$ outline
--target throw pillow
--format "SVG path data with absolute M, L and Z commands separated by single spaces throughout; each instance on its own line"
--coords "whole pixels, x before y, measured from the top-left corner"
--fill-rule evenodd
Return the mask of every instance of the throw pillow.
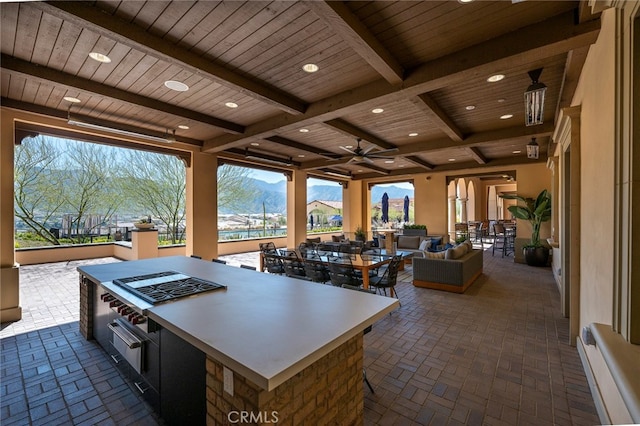
M 461 244 L 453 248 L 450 248 L 445 251 L 445 259 L 458 259 L 464 256 L 467 252 L 468 248 L 466 244 Z
M 431 246 L 431 240 L 422 240 L 422 241 L 420 244 L 419 249 L 420 251 L 424 251 Z
M 473 250 L 473 245 L 471 241 L 469 240 L 465 240 L 464 244 L 467 245 L 467 253 Z
M 435 259 L 445 259 L 445 251 L 435 252 L 430 252 L 428 251 L 424 253 L 426 258 Z
M 399 236 L 398 239 L 398 247 L 402 248 L 413 249 L 418 249 L 420 244 L 419 242 L 421 237 L 417 236 Z

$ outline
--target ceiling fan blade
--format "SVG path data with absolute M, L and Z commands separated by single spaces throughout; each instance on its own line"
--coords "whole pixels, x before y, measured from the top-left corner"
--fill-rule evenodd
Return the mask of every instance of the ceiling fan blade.
M 371 158 L 367 156 L 363 156 L 360 160 L 366 163 L 373 164 L 374 162 Z
M 340 146 L 338 147 L 354 155 L 357 155 L 356 152 L 355 152 L 352 150 L 343 146 Z
M 372 154 L 377 155 L 386 153 L 390 153 L 399 151 L 399 149 L 397 148 L 390 148 L 392 149 L 387 149 L 373 152 Z
M 373 150 L 375 147 L 375 145 L 373 145 L 363 151 L 363 154 L 366 154 Z

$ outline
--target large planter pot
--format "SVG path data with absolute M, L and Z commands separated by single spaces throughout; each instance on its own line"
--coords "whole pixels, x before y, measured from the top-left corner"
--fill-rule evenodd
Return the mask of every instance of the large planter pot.
M 403 229 L 402 234 L 402 235 L 409 236 L 426 236 L 427 234 L 427 230 L 425 229 Z
M 544 246 L 539 247 L 525 247 L 523 250 L 526 263 L 530 266 L 547 266 L 549 258 L 549 248 Z

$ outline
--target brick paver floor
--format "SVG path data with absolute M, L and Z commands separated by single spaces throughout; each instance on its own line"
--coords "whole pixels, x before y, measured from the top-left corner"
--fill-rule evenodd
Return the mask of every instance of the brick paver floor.
M 484 275 L 463 295 L 412 287 L 410 266 L 400 273 L 397 289 L 403 307 L 379 321 L 365 337 L 365 368 L 375 394 L 365 387 L 365 425 L 442 425 L 446 424 L 495 425 L 591 425 L 599 422 L 576 349 L 568 345 L 568 319 L 561 316 L 559 295 L 550 270 L 514 264 L 512 258 L 494 257 L 485 251 Z M 20 268 L 22 320 L 2 327 L 0 334 L 1 352 L 0 399 L 2 425 L 72 424 L 155 425 L 158 421 L 153 412 L 115 367 L 96 343 L 84 340 L 78 330 L 78 265 L 119 261 L 113 258 L 24 266 Z M 257 252 L 222 257 L 232 266 L 259 264 Z

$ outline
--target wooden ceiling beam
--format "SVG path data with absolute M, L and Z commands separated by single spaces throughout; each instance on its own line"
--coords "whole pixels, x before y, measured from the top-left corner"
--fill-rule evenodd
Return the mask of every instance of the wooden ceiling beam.
M 365 162 L 356 162 L 352 164 L 354 164 L 371 170 L 372 170 L 376 173 L 385 175 L 389 175 L 390 174 L 390 170 Z
M 446 150 L 452 148 L 462 148 L 479 146 L 518 139 L 525 137 L 529 138 L 534 136 L 540 138 L 552 135 L 554 128 L 554 123 L 546 123 L 536 126 L 516 126 L 509 128 L 476 133 L 469 135 L 461 142 L 456 142 L 446 138 L 428 141 L 422 141 L 398 147 L 398 151 L 396 155 L 403 156 L 427 152 Z
M 464 136 L 461 130 L 449 116 L 444 111 L 433 98 L 426 93 L 411 98 L 411 100 L 420 110 L 426 114 L 428 119 L 437 127 L 450 137 L 453 141 L 463 141 Z
M 279 129 L 288 130 L 321 122 L 325 122 L 348 114 L 360 112 L 364 109 L 411 98 L 418 95 L 473 79 L 480 75 L 486 76 L 509 69 L 526 66 L 533 62 L 558 55 L 594 43 L 601 27 L 598 20 L 578 25 L 574 24 L 572 11 L 549 19 L 434 60 L 419 66 L 407 76 L 401 88 L 395 87 L 384 80 L 373 82 L 310 104 L 305 113 L 296 116 L 282 115 L 272 117 L 248 126 L 244 135 L 225 135 L 205 141 L 203 150 L 207 152 L 218 152 L 231 147 L 243 145 L 248 139 L 258 137 L 263 138 L 275 134 Z
M 335 119 L 324 122 L 324 124 L 349 137 L 359 138 L 383 149 L 391 149 L 396 148 L 396 146 L 384 140 L 361 129 L 341 119 Z
M 404 76 L 404 69 L 394 56 L 385 48 L 369 30 L 349 9 L 343 1 L 309 1 L 304 3 L 337 34 L 362 58 L 372 67 L 387 81 L 392 84 L 401 84 Z
M 536 126 L 516 126 L 509 128 L 476 133 L 468 136 L 461 142 L 457 142 L 447 138 L 442 138 L 437 140 L 421 141 L 406 145 L 399 146 L 397 152 L 389 158 L 401 156 L 415 163 L 420 159 L 414 155 L 428 152 L 439 151 L 455 148 L 463 148 L 480 147 L 485 144 L 491 144 L 508 141 L 525 137 L 529 138 L 534 137 L 540 138 L 552 135 L 555 125 L 552 123 L 546 123 Z M 333 160 L 317 160 L 305 162 L 301 164 L 301 169 L 314 169 L 330 165 L 334 166 L 348 163 L 351 156 L 347 156 L 342 158 Z M 442 166 L 433 166 L 426 162 L 420 166 L 427 168 L 430 167 L 434 168 Z
M 435 166 L 432 164 L 424 160 L 419 157 L 414 155 L 409 155 L 411 156 L 405 156 L 404 158 L 409 161 L 423 168 L 428 170 L 432 170 Z
M 328 159 L 333 159 L 334 157 L 330 155 L 324 150 L 317 146 L 312 146 L 305 144 L 286 138 L 279 136 L 274 136 L 265 138 L 265 140 L 280 144 L 289 147 L 322 156 Z M 335 155 L 340 155 L 339 153 Z
M 467 152 L 480 164 L 487 164 L 489 161 L 482 153 L 478 147 L 470 147 L 466 148 Z
M 480 164 L 476 162 L 470 162 L 453 164 L 451 163 L 435 166 L 432 171 L 436 172 L 449 171 L 455 173 L 464 170 L 473 170 L 491 167 L 510 167 L 521 164 L 530 164 L 546 162 L 546 159 L 541 157 L 538 159 L 530 159 L 525 156 L 495 159 L 486 164 Z M 424 174 L 425 170 L 416 166 L 415 168 L 403 168 L 390 171 L 389 177 L 397 176 L 414 175 Z M 379 178 L 379 174 L 371 173 L 359 174 L 354 176 L 353 180 L 358 180 Z
M 62 85 L 74 90 L 81 90 L 91 94 L 113 99 L 133 105 L 147 108 L 220 128 L 228 132 L 237 134 L 245 132 L 244 126 L 228 121 L 183 108 L 167 103 L 102 84 L 86 79 L 65 73 L 61 71 L 34 64 L 8 55 L 2 54 L 0 58 L 0 68 L 13 74 L 47 83 L 53 83 Z
M 183 68 L 187 71 L 232 89 L 276 107 L 290 114 L 302 114 L 306 109 L 306 103 L 278 89 L 256 79 L 245 77 L 236 71 L 217 64 L 206 58 L 193 53 L 183 48 L 151 34 L 144 29 L 114 16 L 105 13 L 96 7 L 90 6 L 88 2 L 64 1 L 32 2 L 30 5 L 39 9 L 45 13 L 70 22 L 83 28 L 87 28 L 107 38 L 123 44 L 155 58 Z

